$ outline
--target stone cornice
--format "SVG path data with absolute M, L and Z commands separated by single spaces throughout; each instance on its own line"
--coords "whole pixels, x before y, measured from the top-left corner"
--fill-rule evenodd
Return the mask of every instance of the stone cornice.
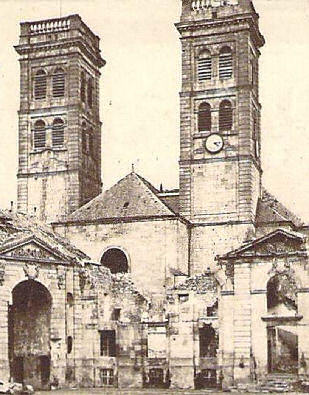
M 223 34 L 227 34 L 226 31 L 226 27 L 234 25 L 235 27 L 234 31 L 228 33 L 234 33 L 238 31 L 250 30 L 252 34 L 252 40 L 258 49 L 265 44 L 265 40 L 259 31 L 256 21 L 257 19 L 251 14 L 240 14 L 238 15 L 234 15 L 230 17 L 214 19 L 206 19 L 187 21 L 180 22 L 175 24 L 178 31 L 182 34 L 188 32 L 192 33 L 201 29 L 205 29 L 205 33 L 202 34 L 202 36 L 210 36 L 214 34 L 222 34 L 220 32 L 213 33 L 210 28 L 224 28 Z M 191 35 L 180 38 L 183 39 L 191 38 Z M 209 33 L 206 31 L 209 30 Z
M 72 55 L 72 49 L 75 47 L 79 48 L 97 67 L 102 67 L 107 63 L 101 56 L 99 52 L 90 51 L 89 48 L 84 40 L 80 38 L 74 38 L 70 40 L 60 41 L 56 43 L 48 43 L 50 42 L 39 43 L 35 45 L 27 44 L 21 45 L 17 45 L 14 47 L 18 54 L 22 56 L 26 55 L 30 55 L 36 53 L 41 53 L 44 58 L 46 55 L 46 51 L 65 49 L 69 49 L 68 53 L 63 55 Z M 19 59 L 22 60 L 30 60 L 28 59 Z M 53 55 L 49 55 L 49 57 L 53 57 Z M 39 57 L 35 58 L 38 59 Z

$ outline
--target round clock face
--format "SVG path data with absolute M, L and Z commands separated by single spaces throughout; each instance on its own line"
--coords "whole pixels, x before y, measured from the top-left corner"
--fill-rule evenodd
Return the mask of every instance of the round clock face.
M 218 153 L 222 149 L 224 144 L 223 141 L 222 137 L 218 134 L 212 134 L 208 137 L 207 138 L 205 144 L 205 148 L 211 153 Z

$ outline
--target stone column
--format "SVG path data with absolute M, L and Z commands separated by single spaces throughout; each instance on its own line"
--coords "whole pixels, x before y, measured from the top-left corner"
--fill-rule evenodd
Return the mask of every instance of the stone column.
M 8 295 L 8 291 L 2 286 L 0 286 L 0 314 L 1 318 L 0 333 L 0 364 L 1 380 L 9 380 L 10 374 L 9 364 L 8 345 L 8 302 L 9 298 Z
M 309 327 L 309 288 L 303 288 L 298 291 L 298 314 L 304 317 L 299 321 L 298 326 L 298 341 L 299 375 L 308 378 L 309 376 L 309 343 L 308 339 Z
M 234 344 L 233 340 L 234 306 L 234 290 L 222 290 L 221 293 L 221 306 L 219 305 L 220 310 L 219 313 L 220 318 L 219 335 L 219 349 L 221 352 L 222 358 L 223 388 L 227 388 L 233 385 L 234 376 Z
M 234 288 L 235 292 L 234 305 L 234 350 L 235 354 L 234 369 L 234 378 L 235 382 L 248 382 L 250 379 L 250 366 L 251 336 L 251 303 L 250 284 L 251 276 L 249 263 L 235 262 L 234 267 Z

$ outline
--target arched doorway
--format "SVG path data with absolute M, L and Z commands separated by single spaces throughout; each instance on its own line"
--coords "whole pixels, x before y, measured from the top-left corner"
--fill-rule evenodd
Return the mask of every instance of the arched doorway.
M 48 389 L 50 378 L 50 327 L 52 298 L 47 288 L 37 281 L 32 280 L 28 280 L 20 283 L 12 290 L 12 298 L 13 302 L 9 309 L 9 319 L 8 323 L 9 343 L 10 376 L 16 382 L 22 382 L 26 384 L 30 384 L 36 389 Z
M 128 271 L 128 260 L 124 252 L 121 250 L 117 248 L 110 248 L 104 253 L 101 259 L 101 264 L 106 267 L 110 269 L 111 273 L 115 274 L 116 273 L 127 273 Z

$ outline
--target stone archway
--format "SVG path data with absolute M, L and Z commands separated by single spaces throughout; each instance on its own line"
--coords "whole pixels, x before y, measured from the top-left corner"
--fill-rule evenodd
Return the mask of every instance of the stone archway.
M 38 282 L 33 280 L 27 280 L 16 285 L 12 292 L 12 305 L 9 309 L 8 331 L 9 335 L 9 346 L 10 376 L 14 381 L 32 385 L 36 389 L 49 389 L 50 379 L 50 329 L 52 298 L 49 292 L 45 286 Z

